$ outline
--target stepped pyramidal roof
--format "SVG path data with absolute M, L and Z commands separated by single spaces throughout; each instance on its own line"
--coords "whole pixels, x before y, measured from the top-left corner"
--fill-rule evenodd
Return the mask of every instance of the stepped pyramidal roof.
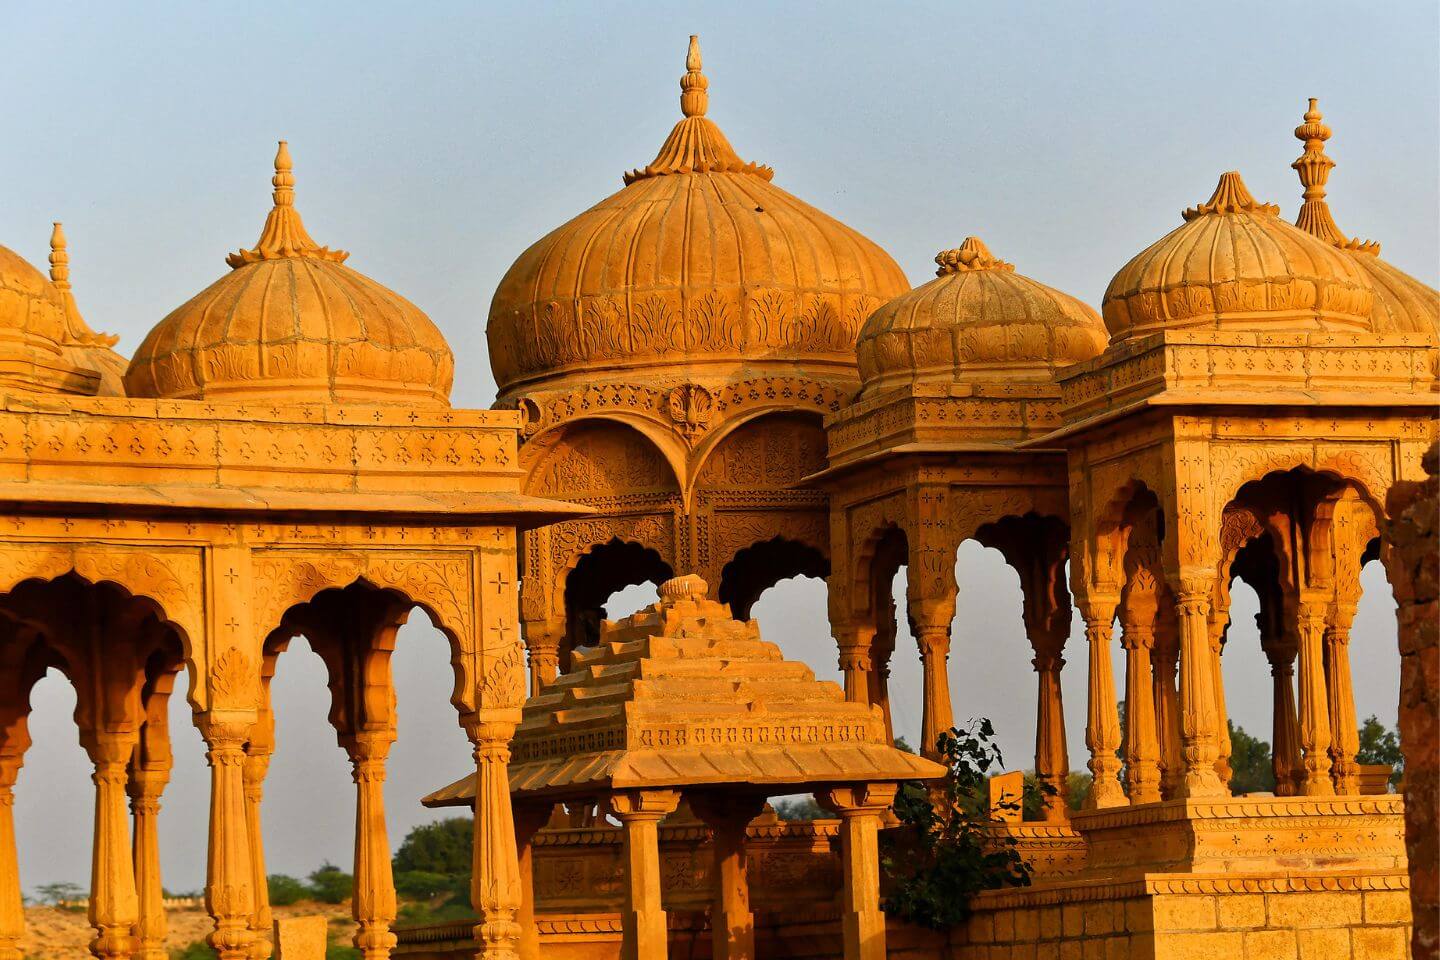
M 675 578 L 660 586 L 661 601 L 623 620 L 603 624 L 599 645 L 574 651 L 573 669 L 528 701 L 512 744 L 511 789 L 517 798 L 587 796 L 611 790 L 748 784 L 777 794 L 833 784 L 936 778 L 944 774 L 942 766 L 890 746 L 879 707 L 847 701 L 837 683 L 817 680 L 809 666 L 785 658 L 776 644 L 762 640 L 756 623 L 733 620 L 727 605 L 706 598 L 707 583 L 696 575 Z M 465 805 L 474 801 L 473 776 L 426 797 L 427 806 Z

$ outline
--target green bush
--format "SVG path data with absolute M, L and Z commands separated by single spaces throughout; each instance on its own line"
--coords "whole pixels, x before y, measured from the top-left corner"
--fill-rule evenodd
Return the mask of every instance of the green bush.
M 309 888 L 301 881 L 291 876 L 280 874 L 272 874 L 267 877 L 267 882 L 270 905 L 275 906 L 287 906 L 292 905 L 306 898 L 310 893 Z
M 338 904 L 350 897 L 353 891 L 353 877 L 327 862 L 308 876 L 310 896 L 317 901 L 330 904 Z
M 171 960 L 216 960 L 217 955 L 208 945 L 200 941 L 196 941 L 183 948 L 171 951 Z
M 415 827 L 407 835 L 393 858 L 393 869 L 397 874 L 417 871 L 454 876 L 471 874 L 473 850 L 473 817 L 450 818 Z
M 455 878 L 451 875 L 420 870 L 412 870 L 394 873 L 394 883 L 397 894 L 405 899 L 429 901 L 443 894 L 452 894 L 455 888 Z
M 1007 886 L 1029 885 L 1031 868 L 1021 858 L 1015 840 L 1007 834 L 993 835 L 988 820 L 988 777 L 990 769 L 1004 765 L 990 722 L 984 718 L 940 734 L 936 742 L 940 759 L 948 769 L 945 778 L 931 787 L 914 782 L 903 784 L 893 805 L 903 827 L 885 836 L 881 867 L 893 883 L 883 908 L 904 920 L 941 931 L 962 923 L 969 914 L 970 899 L 976 892 Z M 1033 793 L 1033 784 L 1024 792 Z

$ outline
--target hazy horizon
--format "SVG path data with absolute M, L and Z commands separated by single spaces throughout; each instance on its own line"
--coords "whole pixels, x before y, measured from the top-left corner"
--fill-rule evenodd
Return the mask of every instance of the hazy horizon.
M 298 207 L 317 242 L 352 251 L 350 265 L 403 294 L 434 318 L 456 353 L 456 406 L 488 406 L 495 394 L 483 333 L 491 295 L 503 272 L 530 243 L 619 188 L 622 172 L 649 162 L 676 118 L 687 35 L 700 34 L 713 118 L 745 159 L 773 165 L 776 183 L 882 244 L 917 284 L 933 275 L 933 255 L 974 233 L 1021 272 L 1095 304 L 1125 260 L 1179 224 L 1181 210 L 1209 197 L 1221 172 L 1238 168 L 1252 192 L 1293 220 L 1302 191 L 1290 164 L 1302 151 L 1292 132 L 1313 95 L 1334 131 L 1329 198 L 1342 231 L 1382 242 L 1384 257 L 1432 286 L 1439 282 L 1440 10 L 1434 3 L 1098 4 L 1080 6 L 815 3 L 670 4 L 384 5 L 13 4 L 0 48 L 9 85 L 0 241 L 44 270 L 51 220 L 66 222 L 75 295 L 93 328 L 119 334 L 126 355 L 162 317 L 223 274 L 225 253 L 253 243 L 268 209 L 274 141 L 287 138 L 294 158 Z M 274 687 L 278 745 L 263 808 L 270 871 L 294 874 L 351 859 L 353 792 L 347 763 L 326 720 L 329 698 L 320 661 L 299 642 L 281 660 Z M 1033 763 L 1034 689 L 1016 579 L 995 554 L 968 542 L 959 553 L 961 592 L 950 671 L 956 718 L 991 716 L 1012 769 Z M 88 885 L 92 786 L 71 716 L 74 692 L 54 673 L 36 688 L 32 747 L 15 794 L 23 886 L 62 880 Z M 418 807 L 418 797 L 468 771 L 469 750 L 449 703 L 449 657 L 441 637 L 417 614 L 393 657 L 401 722 L 387 789 L 392 844 L 436 814 Z M 171 706 L 176 768 L 160 816 L 166 887 L 193 890 L 203 883 L 208 786 L 202 743 L 187 714 L 182 681 Z M 1357 714 L 1395 723 L 1399 671 L 1392 603 L 1379 565 L 1368 566 L 1353 640 Z M 755 607 L 765 635 L 828 679 L 838 677 L 821 582 L 797 579 L 768 591 Z M 1237 587 L 1224 677 L 1233 719 L 1269 741 L 1271 679 L 1255 638 L 1253 593 Z M 919 724 L 919 663 L 912 640 L 900 638 L 892 682 L 897 731 L 915 742 Z M 1084 768 L 1084 646 L 1072 640 L 1063 678 L 1071 767 Z M 646 593 L 635 588 L 611 605 L 617 615 Z

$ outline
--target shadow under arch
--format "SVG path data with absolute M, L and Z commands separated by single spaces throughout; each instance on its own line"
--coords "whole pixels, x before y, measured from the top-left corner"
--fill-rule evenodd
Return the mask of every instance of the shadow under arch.
M 753 606 L 763 592 L 782 580 L 802 576 L 823 579 L 830 575 L 829 560 L 816 547 L 783 537 L 776 537 L 739 550 L 724 567 L 717 595 L 718 601 L 729 604 L 733 618 L 748 621 Z

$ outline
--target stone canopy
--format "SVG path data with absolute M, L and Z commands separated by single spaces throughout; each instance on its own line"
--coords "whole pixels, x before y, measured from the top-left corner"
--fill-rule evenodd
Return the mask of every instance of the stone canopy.
M 882 714 L 877 706 L 846 700 L 838 684 L 818 680 L 805 664 L 785 659 L 777 644 L 762 640 L 756 623 L 735 621 L 726 605 L 707 599 L 704 579 L 691 575 L 673 579 L 660 586 L 661 601 L 629 617 L 603 626 L 599 646 L 575 650 L 573 669 L 528 701 L 512 744 L 511 788 L 514 799 L 586 796 L 633 788 L 681 788 L 723 785 L 732 790 L 746 785 L 777 793 L 817 789 L 826 785 L 936 778 L 945 774 L 942 766 L 889 745 Z M 475 797 L 473 774 L 424 798 L 428 807 L 469 805 Z

